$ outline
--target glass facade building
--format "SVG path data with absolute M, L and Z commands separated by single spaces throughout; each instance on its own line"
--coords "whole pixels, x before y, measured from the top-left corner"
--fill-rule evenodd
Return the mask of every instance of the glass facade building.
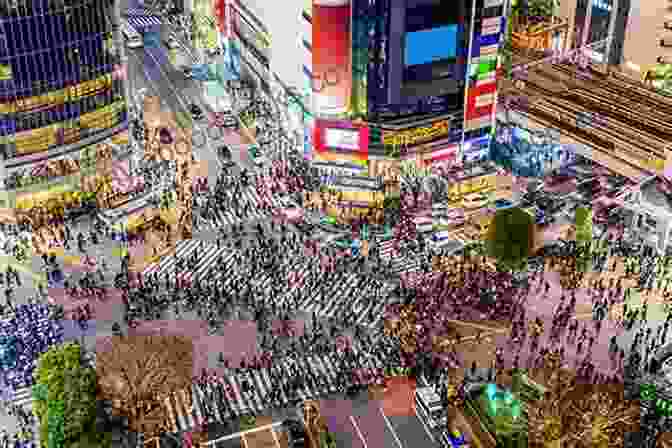
M 114 0 L 9 0 L 0 3 L 0 156 L 10 159 L 47 150 L 64 145 L 76 147 L 78 142 L 98 134 L 106 134 L 126 121 L 126 106 L 119 52 L 115 50 L 113 34 Z

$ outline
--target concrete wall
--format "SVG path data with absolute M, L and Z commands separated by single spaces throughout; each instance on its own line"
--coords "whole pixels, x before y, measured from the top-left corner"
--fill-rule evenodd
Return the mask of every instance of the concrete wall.
M 667 10 L 667 0 L 631 0 L 631 10 L 625 35 L 623 54 L 623 70 L 639 79 L 644 72 L 655 64 L 657 56 L 672 56 L 672 49 L 666 49 L 659 46 L 659 40 L 663 34 L 663 23 L 670 14 Z

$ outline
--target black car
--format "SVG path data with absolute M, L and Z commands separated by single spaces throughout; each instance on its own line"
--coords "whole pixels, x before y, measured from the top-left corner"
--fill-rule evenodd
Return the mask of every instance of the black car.
M 198 105 L 191 103 L 188 108 L 191 115 L 194 120 L 202 120 L 204 117 L 203 111 Z
M 224 166 L 228 168 L 235 166 L 235 162 L 232 159 L 232 155 L 231 150 L 228 145 L 223 145 L 217 148 L 217 155 Z
M 306 431 L 303 423 L 298 420 L 294 419 L 287 419 L 282 422 L 282 426 L 283 430 L 287 433 L 288 437 L 289 447 L 295 448 L 303 447 L 307 445 L 306 440 Z
M 231 160 L 232 158 L 232 153 L 230 147 L 227 145 L 223 145 L 217 148 L 217 153 L 220 158 L 224 160 Z
M 159 131 L 159 138 L 161 143 L 164 144 L 169 144 L 173 143 L 173 138 L 172 134 L 168 128 L 162 127 Z
M 305 235 L 310 235 L 314 230 L 314 226 L 311 224 L 303 222 L 298 222 L 300 223 L 295 223 L 294 225 L 297 229 L 298 230 Z

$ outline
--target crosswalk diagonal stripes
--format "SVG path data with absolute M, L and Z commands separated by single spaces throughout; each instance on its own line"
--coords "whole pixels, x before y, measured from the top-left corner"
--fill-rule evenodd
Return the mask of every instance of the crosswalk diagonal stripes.
M 250 187 L 242 190 L 240 194 L 240 200 L 242 204 L 250 204 L 249 212 L 240 217 L 235 213 L 234 209 L 229 207 L 223 208 L 218 207 L 214 209 L 214 213 L 208 221 L 213 228 L 217 229 L 248 221 L 257 220 L 268 218 L 271 215 L 263 209 L 262 204 L 264 202 L 255 189 Z M 270 202 L 273 207 L 279 208 L 283 206 L 282 199 L 276 196 L 270 196 Z
M 311 355 L 293 360 L 289 357 L 278 360 L 271 369 L 252 369 L 232 375 L 227 375 L 220 379 L 212 379 L 205 383 L 193 384 L 191 391 L 192 400 L 190 406 L 189 393 L 185 390 L 177 391 L 165 399 L 165 405 L 169 421 L 174 431 L 183 431 L 205 422 L 223 422 L 230 418 L 234 411 L 237 415 L 246 414 L 260 414 L 273 405 L 271 398 L 277 393 L 282 403 L 290 403 L 295 400 L 315 399 L 337 391 L 341 379 L 336 355 L 332 353 L 325 355 Z M 284 389 L 271 378 L 279 378 L 283 381 L 292 376 L 292 371 L 303 375 L 303 379 L 294 396 L 288 396 Z M 383 366 L 379 353 L 371 351 L 365 354 L 366 361 L 362 367 L 363 371 L 375 371 Z M 359 354 L 359 348 L 353 347 L 354 352 Z M 274 375 L 270 370 L 276 370 Z
M 172 403 L 172 396 L 170 395 L 164 398 L 164 407 L 166 411 L 169 421 L 170 426 L 171 424 L 171 432 L 178 432 L 177 417 L 175 412 L 175 408 Z
M 205 415 L 208 414 L 207 409 L 211 403 L 211 401 L 206 399 L 205 395 L 201 388 L 198 384 L 193 384 L 192 387 L 193 406 L 194 416 L 197 422 L 202 423 L 209 422 Z
M 32 405 L 32 387 L 24 387 L 15 390 L 13 394 L 12 403 L 19 406 L 24 407 L 28 405 Z
M 175 263 L 176 259 L 188 255 L 196 249 L 199 242 L 196 240 L 180 240 L 177 244 L 175 253 L 162 258 L 158 263 L 154 263 L 143 270 L 143 275 L 155 274 L 160 275 L 167 269 Z

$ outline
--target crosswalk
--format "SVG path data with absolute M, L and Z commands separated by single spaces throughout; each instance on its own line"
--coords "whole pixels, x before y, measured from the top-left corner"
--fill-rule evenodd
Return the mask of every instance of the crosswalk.
M 11 403 L 23 407 L 31 407 L 33 399 L 32 398 L 32 386 L 28 386 L 30 387 L 26 387 L 20 388 L 15 390 L 13 396 Z
M 153 13 L 152 11 L 146 8 L 128 8 L 124 10 L 123 15 L 128 16 L 141 16 L 152 15 Z
M 11 402 L 7 403 L 9 405 L 15 405 L 29 411 L 32 411 L 33 402 L 32 393 L 32 386 L 16 389 L 13 393 Z M 34 428 L 32 433 L 35 446 L 40 446 L 40 432 L 38 428 Z
M 144 276 L 154 276 L 159 277 L 168 275 L 188 284 L 198 281 L 203 278 L 217 265 L 229 265 L 237 253 L 229 247 L 225 246 L 218 247 L 216 244 L 199 240 L 191 240 L 180 240 L 177 244 L 176 249 L 174 253 L 161 259 L 158 263 L 154 263 L 145 268 L 142 274 Z M 179 259 L 187 259 L 196 254 L 197 254 L 197 264 L 191 269 L 186 269 L 174 277 Z
M 385 240 L 378 240 L 377 244 L 379 248 L 379 253 L 381 260 L 387 264 L 391 259 L 391 273 L 396 274 L 407 272 L 417 272 L 421 270 L 421 262 L 420 257 L 410 257 L 399 254 L 394 250 L 394 243 L 392 239 Z
M 163 401 L 171 425 L 174 432 L 189 430 L 197 424 L 223 422 L 234 415 L 259 414 L 275 406 L 321 397 L 336 392 L 344 374 L 339 372 L 338 361 L 335 354 L 313 355 L 299 358 L 295 361 L 288 357 L 280 361 L 271 369 L 266 368 L 213 378 L 206 382 L 192 385 L 191 391 L 177 391 Z M 301 372 L 305 379 L 296 390 L 296 394 L 289 393 L 276 381 L 285 382 L 291 377 L 290 372 Z M 375 354 L 370 366 L 381 369 L 383 364 L 381 359 L 376 359 Z
M 128 23 L 135 29 L 141 29 L 146 27 L 155 26 L 159 26 L 163 23 L 160 17 L 149 15 L 137 15 L 131 16 L 129 15 L 128 19 Z
M 240 217 L 234 213 L 233 208 L 223 210 L 218 208 L 215 209 L 213 215 L 205 221 L 216 230 L 228 226 L 236 225 L 242 222 L 246 222 L 263 219 L 267 219 L 270 215 L 260 206 L 264 202 L 254 188 L 246 188 L 242 190 L 240 200 L 244 203 L 250 203 L 250 209 L 248 214 L 244 214 Z M 282 198 L 275 196 L 270 196 L 271 208 L 282 208 L 284 205 Z
M 304 298 L 298 308 L 308 313 L 315 313 L 319 316 L 328 318 L 343 317 L 348 313 L 356 314 L 355 324 L 374 328 L 382 318 L 386 304 L 385 300 L 374 298 L 372 287 L 366 287 L 362 290 L 356 290 L 361 277 L 353 273 L 347 273 L 345 279 L 340 278 L 333 283 L 332 293 L 325 297 L 325 302 L 320 301 L 320 291 L 316 288 Z M 390 285 L 384 284 L 382 288 L 381 297 L 388 297 L 394 288 Z M 369 313 L 373 317 L 373 321 L 368 321 Z

